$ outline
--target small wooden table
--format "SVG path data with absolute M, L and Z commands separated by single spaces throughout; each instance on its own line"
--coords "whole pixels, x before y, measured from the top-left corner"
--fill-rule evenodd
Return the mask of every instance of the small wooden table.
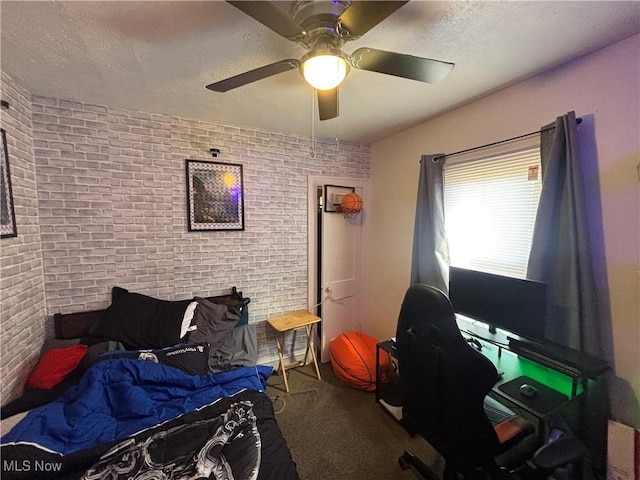
M 279 359 L 279 371 L 281 371 L 284 381 L 286 392 L 289 393 L 288 378 L 287 380 L 286 369 L 306 365 L 309 352 L 311 352 L 311 356 L 314 364 L 318 380 L 321 380 L 321 377 L 313 344 L 313 328 L 321 319 L 317 316 L 305 310 L 301 310 L 281 315 L 272 317 L 267 320 L 269 324 L 276 332 L 276 340 Z M 307 339 L 307 344 L 304 359 L 303 361 L 298 361 L 285 365 L 283 352 L 285 345 L 285 337 L 288 332 L 303 327 L 305 328 Z

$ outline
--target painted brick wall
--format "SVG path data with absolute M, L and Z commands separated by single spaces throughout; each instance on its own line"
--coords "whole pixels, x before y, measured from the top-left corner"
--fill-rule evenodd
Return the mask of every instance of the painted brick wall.
M 32 109 L 29 93 L 2 72 L 1 79 L 1 98 L 10 104 L 10 108 L 1 112 L 1 126 L 6 132 L 18 237 L 0 239 L 0 371 L 1 383 L 0 400 L 3 404 L 20 393 L 27 375 L 34 366 L 45 335 L 45 297 L 41 248 L 41 239 L 38 216 L 37 193 L 32 134 Z
M 42 97 L 33 97 L 33 131 L 46 296 L 48 314 L 107 307 L 113 285 L 167 299 L 226 293 L 233 284 L 251 298 L 250 321 L 258 325 L 260 361 L 273 361 L 278 355 L 263 321 L 270 315 L 307 307 L 307 175 L 369 177 L 369 146 L 315 140 L 315 158 L 311 158 L 311 139 L 266 131 L 239 128 L 150 113 L 113 108 Z M 245 231 L 188 232 L 186 218 L 185 159 L 213 160 L 208 152 L 212 146 L 222 150 L 217 160 L 244 165 Z M 298 339 L 297 347 L 304 349 L 304 343 Z

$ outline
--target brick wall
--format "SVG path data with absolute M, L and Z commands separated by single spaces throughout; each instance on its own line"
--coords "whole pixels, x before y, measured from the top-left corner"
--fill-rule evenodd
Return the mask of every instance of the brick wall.
M 260 130 L 245 129 L 156 114 L 33 96 L 33 132 L 46 297 L 48 314 L 107 307 L 112 285 L 167 299 L 188 298 L 193 296 L 225 293 L 233 284 L 251 298 L 250 321 L 258 325 L 260 361 L 271 361 L 278 356 L 264 323 L 268 315 L 307 307 L 307 176 L 312 175 L 369 177 L 369 146 L 315 140 L 315 158 L 311 158 L 311 139 Z M 213 160 L 208 152 L 214 146 L 222 151 L 216 160 L 244 165 L 245 231 L 188 232 L 186 218 L 185 159 Z
M 6 133 L 18 236 L 0 239 L 0 369 L 1 383 L 0 400 L 3 404 L 20 393 L 27 374 L 33 367 L 45 334 L 45 298 L 41 249 L 41 238 L 39 225 L 32 132 L 32 111 L 29 93 L 3 73 L 1 79 L 1 98 L 10 104 L 10 109 L 0 111 L 1 125 Z

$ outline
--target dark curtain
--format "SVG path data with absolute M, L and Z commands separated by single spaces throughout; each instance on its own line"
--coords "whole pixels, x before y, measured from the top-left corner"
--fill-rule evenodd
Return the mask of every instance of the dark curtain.
M 601 358 L 602 352 L 597 296 L 583 189 L 582 169 L 578 144 L 575 111 L 557 118 L 555 124 L 541 128 L 542 191 L 535 223 L 531 250 L 526 277 L 547 283 L 547 308 L 546 339 Z
M 449 259 L 447 238 L 445 233 L 444 214 L 444 183 L 443 176 L 444 154 L 436 155 L 422 155 L 421 162 L 414 232 L 411 275 L 411 283 L 421 283 L 433 286 L 448 294 L 449 274 Z

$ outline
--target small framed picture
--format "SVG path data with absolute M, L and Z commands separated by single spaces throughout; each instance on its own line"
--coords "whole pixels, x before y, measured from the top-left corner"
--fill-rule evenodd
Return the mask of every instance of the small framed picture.
M 331 185 L 324 185 L 324 211 L 333 213 L 334 212 L 338 212 L 338 207 L 340 206 L 342 198 L 346 193 L 355 192 L 355 187 L 347 187 Z
M 1 177 L 0 194 L 0 212 L 1 220 L 0 224 L 1 238 L 16 237 L 17 235 L 16 223 L 12 189 L 7 145 L 6 138 L 6 133 L 4 129 L 0 129 L 1 137 L 1 157 L 1 169 L 0 173 Z
M 188 219 L 188 231 L 244 230 L 243 170 L 241 164 L 236 164 L 186 159 L 186 176 Z

